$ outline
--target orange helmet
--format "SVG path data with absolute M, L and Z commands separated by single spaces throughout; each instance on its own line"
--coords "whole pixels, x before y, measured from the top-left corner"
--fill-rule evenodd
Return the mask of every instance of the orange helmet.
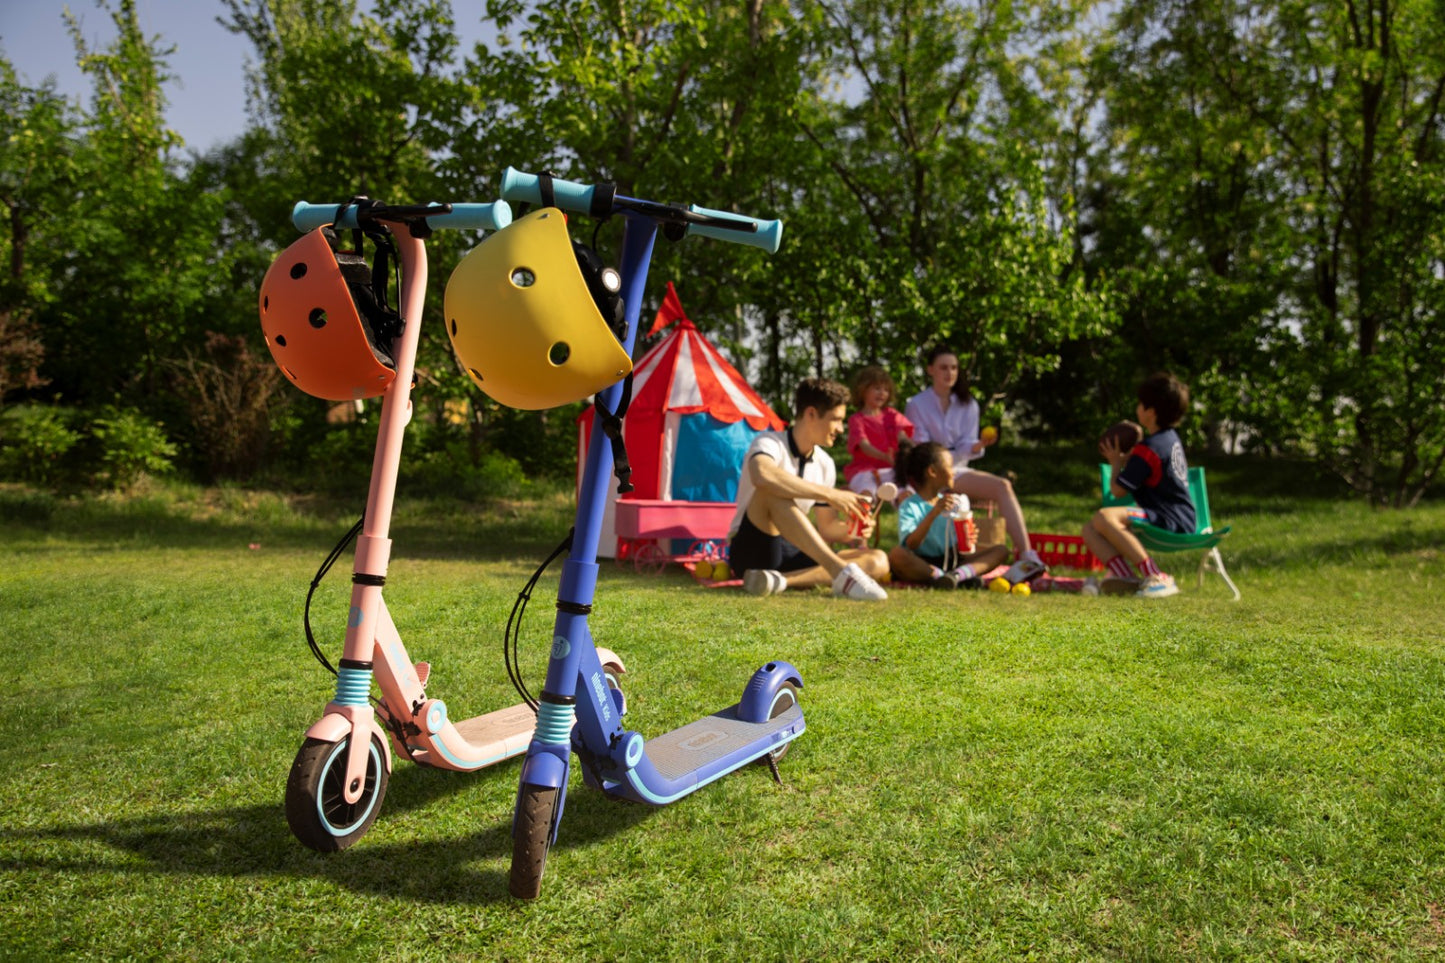
M 402 318 L 385 304 L 385 256 L 381 255 L 374 275 L 359 251 L 337 251 L 337 236 L 329 225 L 307 233 L 281 252 L 268 270 L 260 287 L 259 314 L 267 346 L 284 373 L 304 392 L 328 400 L 356 400 L 382 395 L 396 376 L 390 346 L 401 330 Z

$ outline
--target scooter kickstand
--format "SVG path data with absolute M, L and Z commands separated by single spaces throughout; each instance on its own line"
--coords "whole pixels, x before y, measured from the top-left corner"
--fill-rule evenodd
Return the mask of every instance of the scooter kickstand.
M 773 778 L 778 785 L 782 786 L 783 782 L 781 779 L 780 772 L 775 759 L 771 754 L 767 754 L 767 759 L 768 765 Z

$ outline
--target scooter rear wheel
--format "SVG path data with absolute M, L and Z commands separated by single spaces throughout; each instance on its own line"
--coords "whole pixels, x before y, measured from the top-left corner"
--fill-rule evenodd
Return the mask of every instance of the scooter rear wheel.
M 541 882 L 551 836 L 558 792 L 556 788 L 525 785 L 521 787 L 513 828 L 513 852 L 509 880 L 509 891 L 515 897 L 521 899 L 534 899 L 540 894 Z
M 790 682 L 786 682 L 780 686 L 774 698 L 769 714 L 769 719 L 775 718 L 799 703 L 797 686 Z M 774 764 L 782 760 L 787 753 L 792 744 L 791 740 L 772 750 L 769 756 Z
M 343 799 L 347 750 L 351 736 L 336 742 L 307 738 L 298 752 L 288 778 L 285 796 L 286 817 L 292 832 L 301 843 L 318 852 L 335 852 L 347 848 L 365 834 L 377 817 L 387 788 L 388 776 L 384 762 L 385 749 L 376 734 L 372 732 L 362 794 L 354 804 Z

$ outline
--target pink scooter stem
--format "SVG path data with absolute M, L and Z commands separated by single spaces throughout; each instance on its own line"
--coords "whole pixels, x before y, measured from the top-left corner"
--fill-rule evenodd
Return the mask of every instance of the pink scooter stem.
M 382 401 L 378 437 L 362 534 L 358 537 L 354 561 L 351 603 L 343 652 L 343 663 L 371 666 L 378 629 L 378 610 L 391 549 L 389 530 L 405 428 L 411 417 L 410 395 L 427 282 L 427 262 L 424 242 L 412 235 L 406 224 L 382 221 L 396 242 L 402 275 L 400 303 L 404 324 L 399 344 L 395 346 L 396 374 Z M 331 703 L 326 712 L 343 711 L 352 721 L 351 740 L 348 748 L 343 799 L 354 805 L 363 793 L 374 715 L 371 705 L 342 707 Z

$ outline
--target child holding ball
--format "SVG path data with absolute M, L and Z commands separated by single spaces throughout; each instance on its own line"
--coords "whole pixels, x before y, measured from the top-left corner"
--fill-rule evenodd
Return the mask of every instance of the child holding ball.
M 982 587 L 980 575 L 1005 562 L 1009 554 L 1006 545 L 997 545 L 969 553 L 960 552 L 952 514 L 957 506 L 966 504 L 966 497 L 952 491 L 954 475 L 952 454 L 948 448 L 936 441 L 915 445 L 906 440 L 900 443 L 895 463 L 895 476 L 913 487 L 913 492 L 898 507 L 899 544 L 889 552 L 889 564 L 895 577 L 909 581 L 927 583 L 933 588 Z
M 857 411 L 849 417 L 846 447 L 851 459 L 844 469 L 845 480 L 851 490 L 864 494 L 873 494 L 883 482 L 900 482 L 895 478 L 894 460 L 900 442 L 912 436 L 913 425 L 902 413 L 887 405 L 894 393 L 894 383 L 885 369 L 876 365 L 863 368 L 855 377 L 852 389 L 852 401 Z
M 1160 570 L 1129 526 L 1136 517 L 1171 532 L 1193 533 L 1197 517 L 1188 484 L 1189 469 L 1176 427 L 1189 407 L 1189 388 L 1170 373 L 1158 373 L 1145 380 L 1137 390 L 1136 418 L 1144 430 L 1144 439 L 1128 451 L 1123 451 L 1113 435 L 1106 436 L 1099 446 L 1100 455 L 1112 465 L 1111 494 L 1117 498 L 1131 496 L 1137 505 L 1100 508 L 1082 531 L 1087 547 L 1104 563 L 1115 580 L 1134 581 L 1134 566 L 1141 577 L 1135 595 L 1155 599 L 1179 593 L 1174 578 Z

